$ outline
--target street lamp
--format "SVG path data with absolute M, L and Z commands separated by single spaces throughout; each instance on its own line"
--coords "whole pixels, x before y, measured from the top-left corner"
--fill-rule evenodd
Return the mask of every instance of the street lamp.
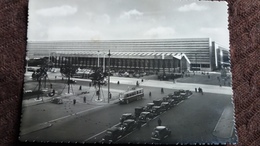
M 109 56 L 108 61 L 108 72 L 107 70 L 108 74 L 108 102 L 109 104 L 110 94 L 111 96 L 110 91 L 110 59 L 111 53 L 110 55 L 110 51 L 109 49 L 108 58 Z
M 99 50 L 98 52 L 98 69 L 99 67 Z
M 105 71 L 105 58 L 106 54 L 104 52 L 103 63 L 103 74 Z

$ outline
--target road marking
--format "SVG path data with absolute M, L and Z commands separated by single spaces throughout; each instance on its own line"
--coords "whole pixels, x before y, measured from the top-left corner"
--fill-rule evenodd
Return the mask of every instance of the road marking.
M 97 136 L 107 131 L 105 130 L 101 132 L 85 140 L 82 142 L 86 142 L 91 139 L 92 139 Z
M 193 94 L 189 96 L 188 95 L 188 100 L 192 95 L 193 97 Z
M 92 136 L 82 142 L 87 142 L 88 140 L 92 139 L 97 136 L 107 131 L 105 130 L 101 132 L 96 134 L 97 135 Z M 121 124 L 119 123 L 117 124 L 111 127 L 115 127 Z
M 221 138 L 230 138 L 232 135 L 234 127 L 234 121 L 233 117 L 234 119 L 233 112 L 234 112 L 232 107 L 226 107 L 223 111 L 213 131 L 213 135 Z
M 100 107 L 97 107 L 89 109 L 75 113 L 75 114 L 79 114 L 92 110 L 99 108 L 103 107 L 102 106 L 98 106 Z
M 82 111 L 75 113 L 62 117 L 49 121 L 48 122 L 50 123 L 55 122 L 59 120 L 61 120 L 67 118 L 71 116 L 77 115 L 85 112 L 99 108 L 102 108 L 100 107 L 97 107 L 93 108 Z
M 177 105 L 178 105 L 184 101 L 182 100 L 181 102 L 177 103 Z
M 72 115 L 69 115 L 59 118 L 49 121 L 48 120 L 49 123 L 56 122 L 56 121 L 64 119 L 70 117 Z

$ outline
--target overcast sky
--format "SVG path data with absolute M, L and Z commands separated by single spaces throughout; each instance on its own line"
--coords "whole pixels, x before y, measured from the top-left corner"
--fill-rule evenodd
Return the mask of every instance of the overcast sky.
M 226 2 L 218 2 L 191 0 L 30 0 L 29 5 L 29 18 L 28 41 L 41 41 L 64 40 L 109 40 L 132 39 L 163 39 L 182 38 L 205 37 L 209 37 L 220 45 L 227 48 L 229 47 L 228 15 L 227 11 L 228 7 Z

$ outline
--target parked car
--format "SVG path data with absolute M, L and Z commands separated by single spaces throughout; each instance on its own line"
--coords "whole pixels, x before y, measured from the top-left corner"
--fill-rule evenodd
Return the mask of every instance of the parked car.
M 186 98 L 188 95 L 185 90 L 179 90 L 179 91 L 181 98 Z
M 112 127 L 108 129 L 107 128 L 105 135 L 102 139 L 101 142 L 104 143 L 111 143 L 116 141 L 123 136 L 123 129 L 120 127 Z
M 55 97 L 53 98 L 52 98 L 51 102 L 57 104 L 63 104 L 63 101 L 61 97 Z
M 139 117 L 139 121 L 144 123 L 151 119 L 152 119 L 153 115 L 149 112 L 142 112 Z
M 122 125 L 122 130 L 124 131 L 124 135 L 125 134 L 129 132 L 132 131 L 137 128 L 138 124 L 135 120 L 131 119 L 128 119 L 124 121 Z
M 163 102 L 162 101 L 161 106 L 162 111 L 166 111 L 170 109 L 170 105 L 169 102 Z
M 188 96 L 192 95 L 192 92 L 189 90 L 185 90 L 188 95 Z
M 174 107 L 175 104 L 177 104 L 174 99 L 170 99 L 168 100 L 170 107 Z
M 162 98 L 163 102 L 167 102 L 169 99 L 172 99 L 168 96 Z
M 164 126 L 156 126 L 156 129 L 155 127 L 152 133 L 151 139 L 153 140 L 160 141 L 166 138 L 170 135 L 171 135 L 171 131 L 168 127 Z
M 135 117 L 138 118 L 140 116 L 141 112 L 145 111 L 144 110 L 144 107 L 136 107 L 135 110 Z
M 154 100 L 153 102 L 155 106 L 160 106 L 163 101 L 162 99 L 156 99 L 158 100 Z
M 152 111 L 153 112 L 151 112 L 153 117 L 160 115 L 162 112 L 161 106 L 153 106 Z
M 125 113 L 124 115 L 123 113 L 120 119 L 120 123 L 123 123 L 125 120 L 130 119 L 135 119 L 135 117 L 131 114 L 133 113 Z
M 151 112 L 152 108 L 154 105 L 154 103 L 146 103 L 148 104 L 144 107 L 144 111 L 149 112 Z

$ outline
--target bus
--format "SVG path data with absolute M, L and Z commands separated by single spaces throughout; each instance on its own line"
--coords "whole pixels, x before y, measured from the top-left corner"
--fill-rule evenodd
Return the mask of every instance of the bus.
M 144 89 L 142 88 L 132 88 L 132 89 L 123 93 L 120 93 L 119 96 L 119 103 L 122 104 L 128 104 L 128 103 L 142 99 L 144 96 Z

